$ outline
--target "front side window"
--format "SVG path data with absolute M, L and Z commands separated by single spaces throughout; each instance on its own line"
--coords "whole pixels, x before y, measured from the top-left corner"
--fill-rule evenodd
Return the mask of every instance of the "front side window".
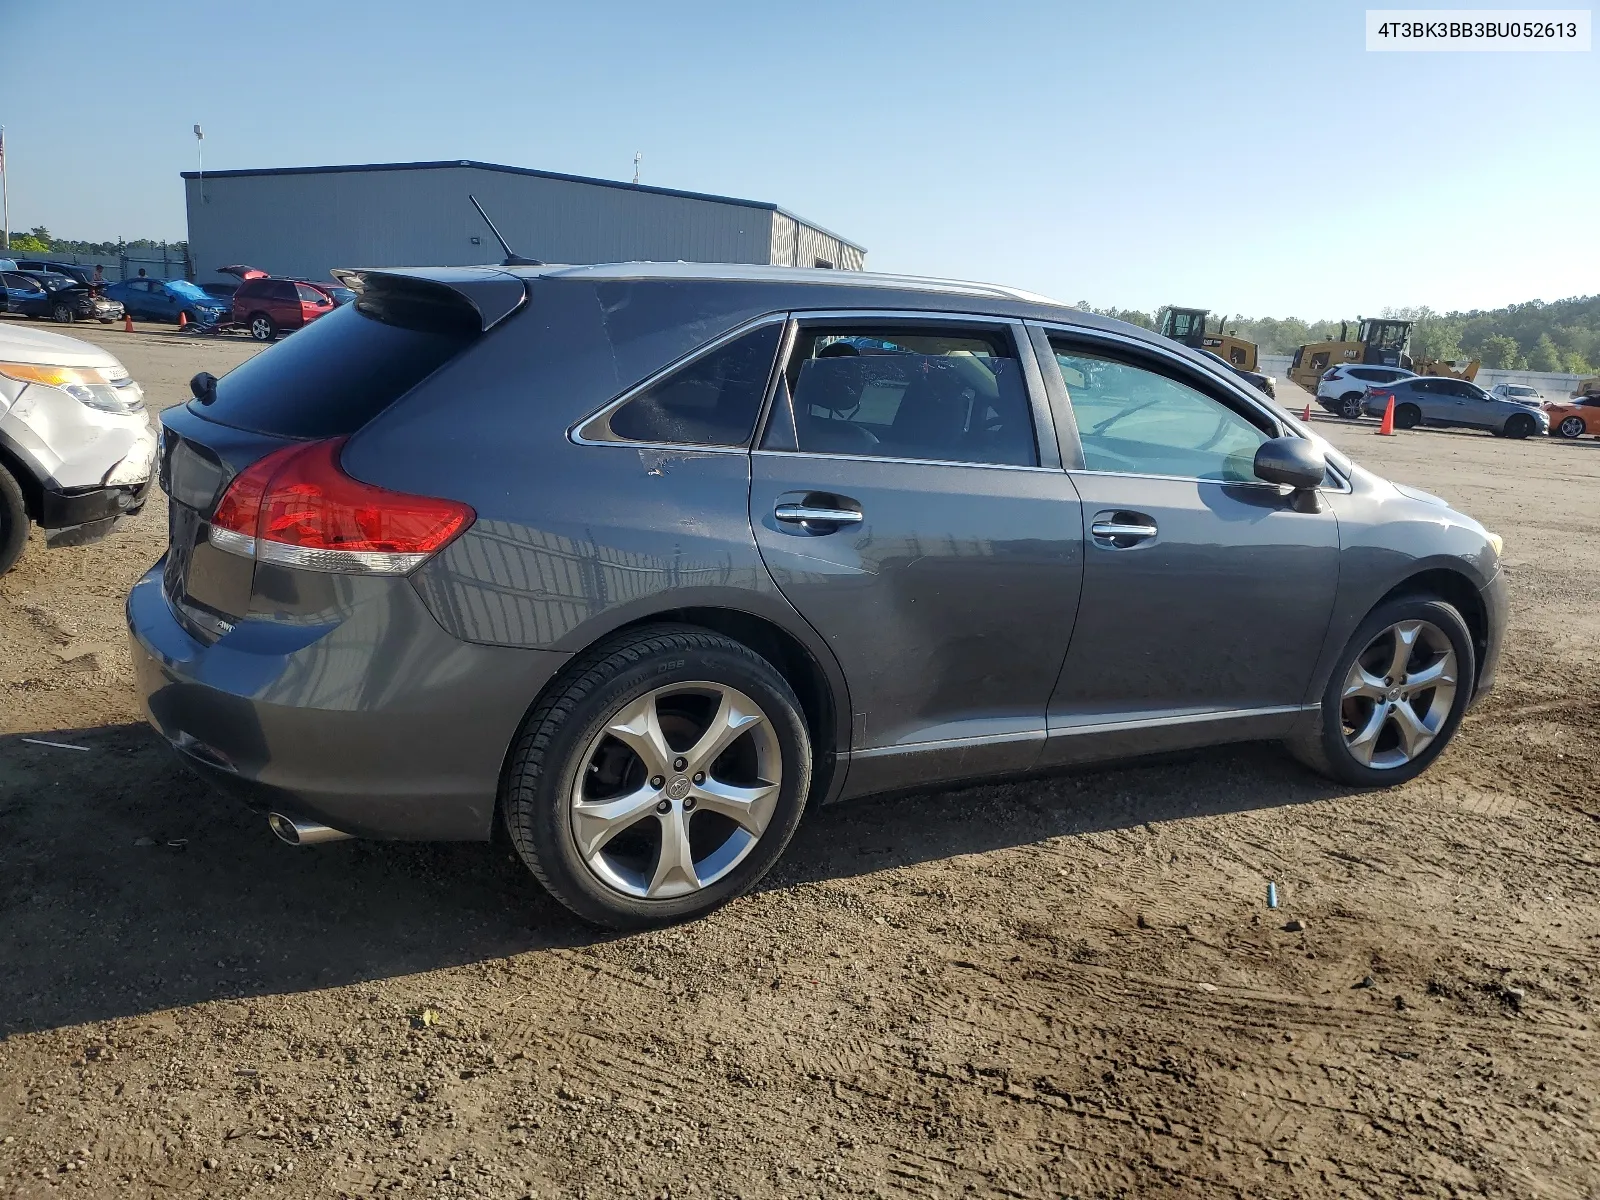
M 629 441 L 692 445 L 742 446 L 749 441 L 765 395 L 782 330 L 782 324 L 774 322 L 759 327 L 704 354 L 661 379 L 627 401 L 610 417 L 609 428 L 614 437 Z
M 1070 343 L 1051 341 L 1079 430 L 1086 470 L 1240 482 L 1254 480 L 1254 455 L 1270 435 L 1224 404 L 1183 383 L 1150 370 L 1088 352 Z
M 810 452 L 1017 466 L 1037 466 L 1038 460 L 1027 391 L 1019 363 L 1006 334 L 973 329 L 858 327 L 809 327 L 801 332 L 769 427 L 766 446 Z

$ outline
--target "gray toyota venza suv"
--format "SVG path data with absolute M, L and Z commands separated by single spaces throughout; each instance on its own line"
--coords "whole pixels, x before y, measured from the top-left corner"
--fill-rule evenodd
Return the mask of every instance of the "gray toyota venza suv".
M 359 298 L 218 380 L 197 375 L 194 400 L 162 414 L 161 480 L 170 500 L 170 549 L 127 599 L 138 677 L 150 720 L 192 768 L 260 807 L 283 838 L 490 839 L 497 826 L 551 893 L 587 920 L 625 928 L 697 915 L 749 889 L 781 854 L 808 804 L 1231 741 L 1281 738 L 1312 768 L 1355 787 L 1398 783 L 1425 769 L 1493 678 L 1506 606 L 1497 537 L 1435 498 L 1369 474 L 1212 360 L 1152 334 L 1004 287 L 799 269 L 632 264 L 341 271 Z

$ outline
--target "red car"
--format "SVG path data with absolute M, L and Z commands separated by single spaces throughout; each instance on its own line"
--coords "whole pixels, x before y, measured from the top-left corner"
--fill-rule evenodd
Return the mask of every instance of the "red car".
M 235 323 L 245 326 L 255 340 L 266 342 L 274 341 L 282 331 L 298 329 L 333 311 L 336 305 L 332 292 L 316 285 L 301 281 L 257 275 L 243 279 L 232 298 L 232 318 Z

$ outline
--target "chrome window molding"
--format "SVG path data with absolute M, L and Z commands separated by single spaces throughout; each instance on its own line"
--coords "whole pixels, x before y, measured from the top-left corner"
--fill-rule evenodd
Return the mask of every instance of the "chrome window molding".
M 1232 480 L 1174 475 L 1135 471 L 1115 471 L 1086 468 L 1068 468 L 1067 473 L 1073 476 L 1092 476 L 1155 480 L 1221 486 L 1270 489 L 1280 495 L 1287 495 L 1284 489 L 1285 485 L 1275 484 L 1260 479 Z M 1352 489 L 1350 483 L 1329 463 L 1329 469 L 1337 481 L 1337 486 L 1318 485 L 1315 491 L 1348 494 Z
M 744 323 L 689 352 L 648 376 L 570 427 L 567 432 L 568 439 L 576 444 L 586 446 L 607 446 L 718 453 L 747 453 L 763 423 L 762 417 L 770 397 L 776 372 L 785 360 L 780 354 L 770 372 L 764 400 L 751 434 L 740 443 L 679 443 L 629 440 L 614 435 L 609 428 L 610 417 L 621 407 L 665 378 L 748 333 L 765 326 L 787 322 L 790 314 L 782 312 L 767 314 Z M 780 350 L 789 343 L 786 339 L 780 339 Z
M 1061 468 L 1036 465 L 1003 464 L 966 460 L 947 460 L 853 454 L 838 452 L 831 452 L 758 448 L 751 453 L 761 456 L 778 456 L 832 461 L 837 460 L 944 467 L 953 467 L 1053 474 L 1062 474 Z

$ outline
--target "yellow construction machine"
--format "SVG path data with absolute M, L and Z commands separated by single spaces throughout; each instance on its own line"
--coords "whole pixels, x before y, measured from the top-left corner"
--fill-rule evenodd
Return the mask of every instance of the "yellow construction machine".
M 1160 334 L 1192 348 L 1208 350 L 1239 368 L 1250 371 L 1257 370 L 1257 348 L 1255 344 L 1238 337 L 1232 332 L 1224 332 L 1226 321 L 1219 319 L 1215 332 L 1207 332 L 1208 310 L 1167 306 L 1162 311 L 1159 324 Z
M 1403 368 L 1421 374 L 1473 380 L 1478 372 L 1479 360 L 1412 359 L 1408 353 L 1412 321 L 1395 318 L 1358 318 L 1356 336 L 1350 339 L 1348 322 L 1341 322 L 1340 337 L 1336 340 L 1304 345 L 1297 349 L 1288 372 L 1291 381 L 1314 395 L 1321 376 L 1330 369 L 1342 365 L 1383 365 Z

